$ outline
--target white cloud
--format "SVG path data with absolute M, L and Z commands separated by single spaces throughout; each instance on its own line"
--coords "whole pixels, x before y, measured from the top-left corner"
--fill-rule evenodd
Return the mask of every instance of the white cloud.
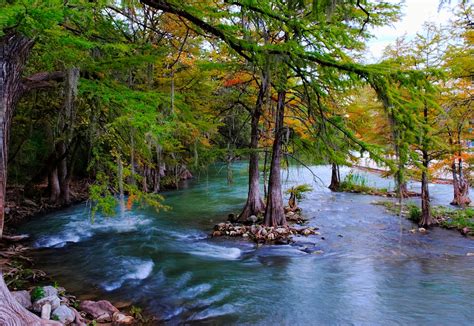
M 388 45 L 393 43 L 399 37 L 406 35 L 410 39 L 414 37 L 416 33 L 421 31 L 423 23 L 429 21 L 439 24 L 446 24 L 453 16 L 452 9 L 448 7 L 444 7 L 439 12 L 439 0 L 405 0 L 402 9 L 403 16 L 400 21 L 390 26 L 381 27 L 373 30 L 373 34 L 377 37 L 370 41 L 368 45 L 369 49 L 369 55 L 372 56 L 371 61 L 376 61 L 381 58 L 384 48 Z M 395 3 L 399 1 L 390 1 L 389 2 Z

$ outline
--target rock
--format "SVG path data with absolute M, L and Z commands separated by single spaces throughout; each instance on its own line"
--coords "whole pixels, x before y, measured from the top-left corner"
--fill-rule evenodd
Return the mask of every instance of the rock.
M 256 234 L 258 230 L 258 227 L 256 225 L 252 225 L 250 228 L 250 232 L 253 234 Z
M 271 241 L 274 240 L 275 240 L 275 234 L 274 233 L 270 233 L 267 235 L 267 239 Z
M 134 323 L 134 319 L 132 316 L 128 316 L 122 313 L 118 312 L 117 312 L 113 314 L 112 322 L 113 320 L 114 325 L 130 325 Z
M 465 235 L 466 235 L 471 231 L 469 227 L 464 227 L 461 231 L 462 234 Z
M 286 215 L 290 217 L 296 214 L 292 211 L 289 211 L 289 213 L 288 211 Z
M 311 230 L 307 228 L 308 229 L 304 229 L 302 232 L 303 235 L 307 236 L 312 234 L 313 233 L 312 230 Z
M 41 312 L 44 305 L 47 304 L 51 305 L 51 310 L 54 310 L 60 306 L 60 300 L 58 296 L 54 295 L 50 296 L 47 296 L 38 300 L 33 303 L 33 310 L 36 312 Z
M 262 228 L 260 232 L 261 236 L 265 237 L 266 235 L 267 237 L 268 231 L 264 228 Z
M 16 300 L 22 306 L 27 309 L 31 309 L 32 307 L 31 296 L 29 292 L 24 290 L 22 291 L 12 291 L 11 294 Z
M 72 310 L 75 316 L 74 325 L 77 326 L 87 326 L 84 319 L 80 313 L 75 309 L 71 307 L 70 306 L 71 312 Z
M 214 231 L 212 235 L 214 237 L 218 237 L 222 235 L 221 231 Z
M 469 252 L 465 255 L 468 256 L 474 257 L 474 252 Z
M 248 234 L 247 232 L 242 235 L 242 236 L 246 238 L 247 237 L 249 237 L 249 232 Z
M 421 227 L 417 230 L 421 233 L 426 233 L 427 231 L 425 228 Z
M 41 318 L 44 319 L 49 320 L 51 316 L 51 311 L 52 309 L 51 304 L 47 303 L 46 303 L 42 306 L 41 311 Z
M 409 232 L 415 234 L 416 233 L 416 229 L 413 229 L 409 230 Z
M 119 312 L 119 310 L 108 301 L 104 300 L 96 301 L 86 300 L 82 301 L 79 307 L 80 309 L 90 315 L 99 322 L 110 322 L 114 313 Z
M 284 234 L 288 233 L 288 230 L 285 228 L 279 227 L 281 228 L 277 228 L 275 231 L 279 234 Z
M 52 314 L 53 319 L 55 319 L 66 325 L 68 325 L 72 323 L 76 318 L 74 311 L 67 306 L 65 305 L 61 305 L 53 311 Z
M 54 296 L 58 296 L 58 289 L 52 286 L 45 286 L 43 287 L 44 295 L 45 297 Z
M 253 215 L 252 215 L 247 218 L 247 222 L 256 223 L 258 220 L 257 216 Z
M 234 236 L 238 235 L 238 232 L 234 231 L 230 231 L 229 234 L 230 236 Z

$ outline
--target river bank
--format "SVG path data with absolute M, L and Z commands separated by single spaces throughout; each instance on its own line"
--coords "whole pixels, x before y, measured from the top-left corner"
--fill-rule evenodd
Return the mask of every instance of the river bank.
M 47 325 L 71 325 L 82 326 L 91 325 L 152 325 L 158 323 L 158 319 L 144 315 L 139 307 L 134 306 L 129 302 L 118 302 L 112 305 L 109 301 L 96 298 L 92 300 L 80 300 L 57 283 L 52 277 L 43 271 L 35 268 L 35 260 L 30 257 L 32 249 L 22 244 L 29 239 L 26 235 L 13 236 L 8 234 L 0 242 L 0 274 L 1 278 L 0 283 L 0 322 L 7 320 L 26 323 L 34 323 L 36 317 Z

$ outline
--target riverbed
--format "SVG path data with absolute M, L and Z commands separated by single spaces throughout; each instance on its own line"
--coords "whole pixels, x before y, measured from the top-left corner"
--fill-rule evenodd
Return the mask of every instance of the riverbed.
M 159 212 L 149 208 L 127 211 L 123 217 L 98 217 L 91 223 L 88 205 L 83 204 L 35 219 L 22 226 L 20 231 L 32 234 L 36 267 L 44 270 L 71 292 L 86 297 L 96 296 L 114 301 L 130 301 L 162 319 L 168 324 L 202 324 L 323 325 L 343 324 L 372 325 L 414 324 L 419 325 L 471 325 L 474 311 L 474 257 L 466 255 L 474 250 L 474 241 L 453 231 L 436 228 L 425 234 L 408 232 L 415 225 L 389 213 L 382 207 L 371 203 L 387 198 L 346 193 L 333 193 L 327 189 L 331 168 L 324 166 L 311 167 L 312 173 L 305 168 L 293 167 L 283 173 L 285 187 L 305 183 L 311 184 L 314 188 L 300 204 L 311 226 L 319 226 L 321 235 L 297 238 L 294 245 L 258 246 L 245 240 L 214 238 L 208 236 L 214 224 L 220 222 L 230 213 L 237 213 L 244 202 L 247 190 L 247 168 L 245 162 L 233 165 L 233 185 L 227 183 L 225 166 L 216 165 L 183 185 L 180 190 L 163 193 L 172 210 Z M 451 185 L 432 184 L 430 188 L 433 205 L 447 205 L 452 198 Z M 358 171 L 369 179 L 369 185 L 391 188 L 394 183 L 377 175 Z M 420 186 L 413 181 L 409 186 L 416 191 Z M 342 175 L 350 170 L 344 167 Z

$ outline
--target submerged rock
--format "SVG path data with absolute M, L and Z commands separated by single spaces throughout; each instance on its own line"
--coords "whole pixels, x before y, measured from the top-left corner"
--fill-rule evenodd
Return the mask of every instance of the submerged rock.
M 21 291 L 12 291 L 11 294 L 16 300 L 20 305 L 27 309 L 31 309 L 32 307 L 32 305 L 31 296 L 29 292 L 25 290 Z
M 421 227 L 417 230 L 421 233 L 426 233 L 427 231 L 425 228 Z

